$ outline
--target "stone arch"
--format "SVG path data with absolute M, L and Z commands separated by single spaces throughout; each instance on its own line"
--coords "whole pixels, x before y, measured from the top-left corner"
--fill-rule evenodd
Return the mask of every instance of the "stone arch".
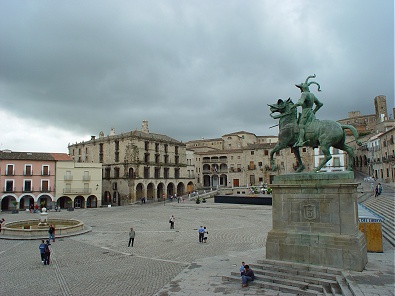
M 144 198 L 144 187 L 143 183 L 138 183 L 136 186 L 136 200 L 140 200 L 143 196 Z
M 105 191 L 103 194 L 102 201 L 102 205 L 107 205 L 111 204 L 111 197 L 112 199 L 111 192 L 109 191 Z
M 154 200 L 155 196 L 155 187 L 153 183 L 151 181 L 147 186 L 147 192 L 146 196 L 147 200 Z
M 168 196 L 173 196 L 175 193 L 175 185 L 171 182 L 167 185 L 167 189 L 166 191 Z
M 203 175 L 203 187 L 211 187 L 211 179 L 209 175 Z
M 157 192 L 156 190 L 157 199 L 163 198 L 164 197 L 166 198 L 165 186 L 164 185 L 161 181 L 157 186 Z
M 182 196 L 185 192 L 185 186 L 183 182 L 179 182 L 177 186 L 177 196 Z
M 90 195 L 87 199 L 87 208 L 97 208 L 98 204 L 97 203 L 98 200 L 96 196 L 94 195 Z
M 85 208 L 85 198 L 83 196 L 79 195 L 74 198 L 74 208 Z
M 19 205 L 20 209 L 29 209 L 31 204 L 34 206 L 35 199 L 34 201 L 35 196 L 33 194 L 29 193 L 24 193 L 20 198 Z
M 58 198 L 56 205 L 61 208 L 67 208 L 71 207 L 72 203 L 72 198 L 71 198 L 68 196 L 62 196 Z
M 187 192 L 189 193 L 194 191 L 194 184 L 191 180 L 189 183 L 188 181 L 187 188 Z
M 7 194 L 3 196 L 1 202 L 1 210 L 9 210 L 15 207 L 14 206 L 12 203 L 15 201 L 19 202 L 19 201 L 18 197 L 14 194 Z

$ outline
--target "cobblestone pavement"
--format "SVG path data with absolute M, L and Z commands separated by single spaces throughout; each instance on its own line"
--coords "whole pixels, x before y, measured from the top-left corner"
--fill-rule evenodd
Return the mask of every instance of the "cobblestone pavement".
M 51 212 L 50 217 L 75 218 L 92 227 L 92 232 L 78 236 L 59 238 L 52 245 L 52 264 L 48 266 L 42 265 L 38 251 L 39 240 L 0 240 L 0 295 L 155 295 L 185 269 L 191 271 L 199 267 L 198 261 L 205 258 L 227 257 L 229 253 L 241 251 L 247 253 L 251 250 L 259 250 L 260 258 L 264 257 L 263 248 L 266 234 L 271 228 L 271 206 L 217 205 L 210 200 L 205 204 L 198 205 L 194 202 L 176 203 L 158 203 L 120 207 L 92 209 L 78 209 L 73 212 L 63 211 L 59 213 Z M 8 222 L 12 221 L 38 218 L 38 214 L 25 213 L 13 214 L 2 212 L 1 216 Z M 207 244 L 198 243 L 197 227 L 205 225 L 209 231 Z M 136 234 L 134 247 L 127 247 L 129 227 L 134 227 Z M 236 270 L 243 259 L 235 255 L 232 260 L 227 259 L 227 265 Z M 168 219 L 173 214 L 176 218 L 174 230 L 170 230 Z M 221 283 L 221 277 L 210 279 L 210 284 Z M 229 275 L 229 268 L 220 274 Z
M 265 257 L 265 240 L 268 232 L 272 227 L 271 206 L 214 204 L 211 198 L 204 204 L 197 204 L 193 202 L 151 203 L 119 207 L 92 209 L 78 209 L 72 212 L 49 213 L 52 217 L 75 218 L 92 227 L 92 232 L 78 236 L 59 238 L 52 245 L 52 264 L 48 266 L 42 265 L 38 248 L 39 240 L 10 240 L 0 239 L 0 295 L 96 295 L 161 295 L 287 295 L 282 293 L 250 287 L 244 290 L 238 283 L 222 282 L 222 276 L 238 270 L 241 260 L 251 264 Z M 380 266 L 374 265 L 379 260 L 384 260 L 391 267 L 391 255 L 393 267 L 393 248 L 375 256 L 371 271 L 374 276 Z M 38 214 L 24 213 L 14 214 L 2 212 L 0 216 L 5 218 L 7 222 L 19 220 L 38 218 Z M 209 232 L 207 244 L 198 243 L 197 228 L 201 225 L 207 226 Z M 131 226 L 137 231 L 134 247 L 128 247 L 128 231 Z M 175 229 L 170 231 L 169 216 L 175 215 Z M 386 282 L 386 292 L 392 286 Z M 365 287 L 370 289 L 374 284 Z

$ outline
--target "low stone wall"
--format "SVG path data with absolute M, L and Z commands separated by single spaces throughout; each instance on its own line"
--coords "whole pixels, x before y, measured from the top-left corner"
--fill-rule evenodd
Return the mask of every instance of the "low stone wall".
M 33 220 L 23 220 L 15 222 L 6 223 L 2 228 L 2 232 L 4 236 L 10 237 L 27 238 L 44 238 L 48 237 L 48 230 L 49 226 L 38 227 L 39 219 Z M 84 225 L 81 221 L 77 220 L 69 219 L 49 219 L 47 224 L 53 224 L 55 227 L 57 236 L 61 235 L 65 235 L 82 231 L 84 229 Z

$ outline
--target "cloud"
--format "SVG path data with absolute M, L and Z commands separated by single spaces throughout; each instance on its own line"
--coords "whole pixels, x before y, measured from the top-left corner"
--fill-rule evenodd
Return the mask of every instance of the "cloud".
M 335 120 L 346 118 L 348 111 L 360 110 L 362 114 L 374 114 L 373 99 L 376 95 L 386 95 L 389 111 L 393 108 L 394 90 L 394 46 L 393 1 L 269 1 L 201 1 L 197 2 L 175 1 L 62 1 L 17 1 L 5 0 L 0 2 L 0 80 L 0 105 L 5 116 L 23 119 L 20 126 L 13 126 L 14 134 L 23 135 L 24 124 L 34 121 L 39 129 L 44 125 L 57 130 L 67 138 L 71 134 L 72 142 L 77 141 L 81 135 L 97 135 L 102 130 L 106 135 L 112 126 L 119 133 L 141 128 L 141 120 L 148 119 L 151 132 L 161 133 L 183 141 L 204 137 L 209 138 L 240 130 L 250 131 L 260 135 L 273 134 L 268 127 L 277 123 L 269 115 L 267 104 L 289 96 L 295 101 L 301 96 L 294 84 L 315 73 L 323 91 L 319 93 L 312 89 L 324 104 L 316 117 Z M 18 139 L 1 137 L 6 147 L 25 145 L 23 150 L 31 150 L 35 143 L 24 136 Z M 54 137 L 53 142 L 62 141 L 58 147 L 68 146 L 64 137 Z

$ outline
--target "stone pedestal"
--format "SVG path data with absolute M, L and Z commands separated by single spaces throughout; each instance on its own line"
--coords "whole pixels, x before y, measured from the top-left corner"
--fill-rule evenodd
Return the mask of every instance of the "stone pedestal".
M 272 185 L 273 193 L 273 207 L 272 211 L 273 221 L 273 228 L 268 235 L 266 245 L 266 258 L 275 260 L 296 262 L 357 271 L 362 271 L 367 263 L 367 253 L 365 237 L 358 229 L 357 183 L 355 183 L 353 172 L 340 172 L 336 173 L 304 173 L 283 175 L 275 177 Z

